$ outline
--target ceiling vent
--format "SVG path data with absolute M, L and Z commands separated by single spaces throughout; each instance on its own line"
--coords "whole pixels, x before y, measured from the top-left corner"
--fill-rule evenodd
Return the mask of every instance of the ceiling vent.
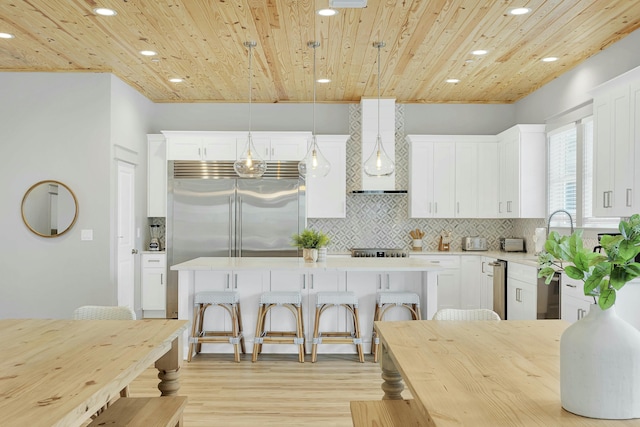
M 332 8 L 363 8 L 367 6 L 367 0 L 329 0 L 329 6 Z

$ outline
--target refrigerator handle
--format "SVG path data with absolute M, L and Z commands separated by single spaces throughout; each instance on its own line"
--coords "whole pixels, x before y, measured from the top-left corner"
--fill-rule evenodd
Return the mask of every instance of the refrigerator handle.
M 228 217 L 229 215 L 228 237 L 228 256 L 232 258 L 232 231 L 233 219 L 232 215 L 233 211 L 233 196 L 229 196 L 229 210 Z
M 236 242 L 238 249 L 238 257 L 242 257 L 242 210 L 243 202 L 241 197 L 238 197 L 238 218 L 237 222 L 238 228 L 238 232 Z

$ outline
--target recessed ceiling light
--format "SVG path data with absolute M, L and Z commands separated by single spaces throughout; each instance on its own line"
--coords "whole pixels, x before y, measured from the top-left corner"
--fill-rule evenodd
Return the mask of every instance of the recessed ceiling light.
M 471 52 L 474 55 L 485 55 L 489 52 L 486 50 L 478 49 L 480 50 L 475 50 Z
M 140 55 L 141 54 L 145 56 L 153 56 L 157 55 L 157 52 L 149 50 L 142 50 L 144 51 L 140 51 Z
M 94 8 L 93 11 L 95 14 L 103 16 L 113 16 L 117 15 L 117 12 L 115 10 L 106 8 Z
M 446 79 L 446 82 L 449 83 L 458 83 L 461 81 L 458 79 L 454 78 L 453 78 Z
M 331 80 L 327 78 L 320 78 L 315 81 L 318 83 L 327 83 L 331 82 Z
M 546 57 L 541 60 L 544 62 L 554 62 L 558 60 L 558 58 L 556 57 Z
M 512 15 L 523 15 L 527 14 L 531 12 L 531 10 L 530 8 L 522 7 L 517 7 L 519 8 L 515 8 L 509 9 L 508 13 Z
M 183 81 L 183 79 L 181 78 L 170 78 L 169 81 L 173 83 L 179 83 Z
M 12 34 L 8 33 L 1 33 L 0 31 L 0 38 L 5 39 L 11 39 L 16 37 Z
M 338 14 L 338 11 L 335 9 L 327 8 L 325 9 L 320 9 L 316 11 L 317 14 L 323 16 L 333 16 Z

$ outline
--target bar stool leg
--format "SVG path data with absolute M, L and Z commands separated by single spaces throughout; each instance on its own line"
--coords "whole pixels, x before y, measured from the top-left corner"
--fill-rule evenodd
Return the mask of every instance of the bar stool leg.
M 320 317 L 322 310 L 322 306 L 316 306 L 315 317 L 312 350 L 312 363 L 315 363 L 317 359 L 317 340 L 319 337 L 319 323 Z
M 189 341 L 189 347 L 187 361 L 190 362 L 192 358 L 192 356 L 194 349 L 194 340 L 197 335 L 195 334 L 198 333 L 197 329 L 198 319 L 200 315 L 200 304 L 199 306 L 198 304 L 197 309 L 198 310 L 194 309 L 194 320 L 192 324 L 192 330 L 191 335 Z
M 372 340 L 370 354 L 373 354 L 375 359 L 376 352 L 376 350 L 375 343 L 376 335 L 375 326 L 374 328 L 372 324 Z M 374 322 L 379 320 L 380 308 L 377 302 L 375 308 L 374 312 L 373 319 Z
M 296 305 L 297 331 L 297 337 L 299 341 L 299 362 L 304 363 L 305 352 L 304 339 L 304 327 L 302 315 L 302 310 L 301 305 Z
M 203 329 L 204 319 L 206 309 L 212 304 L 200 304 L 200 314 L 198 322 L 198 336 L 202 333 Z M 200 341 L 198 341 L 196 345 L 196 355 L 200 353 L 202 345 Z
M 264 321 L 265 309 L 264 305 L 260 303 L 258 310 L 257 322 L 256 327 L 252 357 L 252 362 L 256 362 L 257 360 L 258 353 L 261 347 L 259 341 L 262 336 L 262 326 Z
M 230 304 L 230 308 L 229 312 L 231 317 L 232 328 L 231 326 L 231 338 L 233 341 L 234 354 L 234 358 L 235 362 L 240 362 L 239 349 L 239 344 L 238 342 L 239 338 L 239 334 L 237 324 L 237 304 Z
M 359 361 L 364 364 L 364 356 L 362 346 L 360 329 L 359 320 L 359 314 L 357 306 L 351 306 L 352 316 L 354 324 L 354 338 L 357 340 L 356 347 L 358 353 Z
M 236 308 L 237 310 L 237 315 L 238 329 L 240 337 L 240 342 L 241 350 L 242 354 L 246 354 L 245 343 L 242 324 L 242 320 L 240 304 L 238 303 Z

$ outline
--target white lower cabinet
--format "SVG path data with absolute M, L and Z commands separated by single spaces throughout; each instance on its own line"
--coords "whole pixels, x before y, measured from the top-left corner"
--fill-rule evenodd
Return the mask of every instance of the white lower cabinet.
M 583 291 L 584 285 L 582 281 L 570 278 L 564 273 L 561 274 L 561 318 L 571 323 L 581 319 L 589 312 L 590 306 L 594 303 L 594 299 L 591 297 L 585 296 Z
M 483 256 L 481 260 L 480 273 L 481 288 L 480 295 L 480 308 L 493 310 L 493 268 L 492 263 L 496 262 L 497 258 L 485 257 Z
M 482 271 L 482 257 L 473 255 L 461 256 L 460 269 L 460 308 L 465 309 L 479 309 L 482 305 L 482 297 L 483 283 L 481 271 Z
M 166 253 L 143 253 L 141 257 L 141 276 L 141 294 L 143 317 L 165 317 L 166 303 L 166 283 L 167 279 L 166 262 Z
M 537 268 L 516 263 L 510 262 L 507 268 L 507 320 L 537 320 Z
M 440 265 L 443 270 L 437 272 L 437 309 L 452 308 L 456 309 L 461 308 L 461 257 L 457 255 L 414 255 L 419 256 L 423 259 Z

